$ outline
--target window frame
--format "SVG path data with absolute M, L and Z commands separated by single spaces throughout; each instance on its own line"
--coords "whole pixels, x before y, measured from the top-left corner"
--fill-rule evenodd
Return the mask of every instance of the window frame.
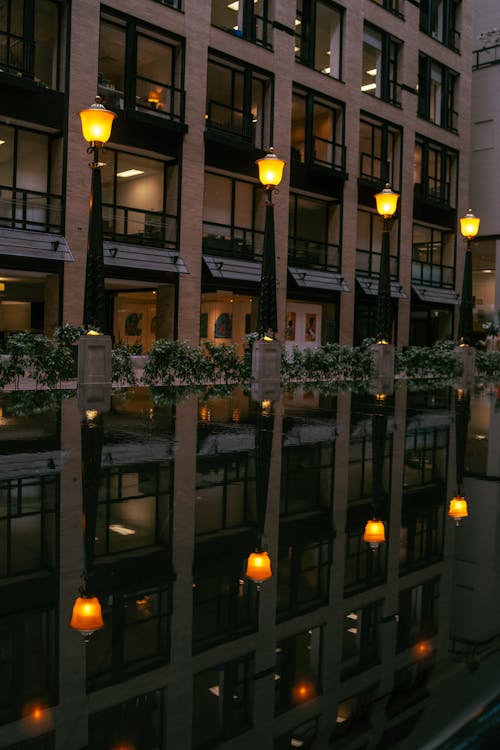
M 300 11 L 296 9 L 295 30 L 300 26 L 300 31 L 295 33 L 296 61 L 306 66 L 340 81 L 342 80 L 343 43 L 344 20 L 345 8 L 329 0 L 305 0 Z M 339 50 L 337 62 L 338 70 L 338 76 L 316 67 L 316 52 L 317 42 L 316 35 L 317 31 L 316 27 L 319 4 L 329 9 L 337 15 L 339 26 Z
M 454 109 L 455 103 L 455 90 L 459 75 L 450 68 L 427 55 L 419 53 L 418 100 L 417 112 L 418 116 L 437 126 L 455 133 L 459 132 L 457 126 L 458 112 Z M 435 92 L 436 100 L 439 95 L 439 102 L 434 101 L 434 109 L 438 105 L 434 115 L 432 114 L 433 104 L 433 89 Z
M 364 66 L 364 58 L 365 44 L 367 44 L 367 34 L 371 34 L 375 39 L 376 35 L 380 40 L 380 50 L 381 62 L 380 81 L 377 74 L 375 79 L 376 89 L 364 90 L 364 83 L 361 87 L 362 93 L 375 97 L 392 105 L 401 108 L 400 94 L 399 96 L 400 85 L 398 81 L 399 55 L 403 42 L 389 33 L 368 22 L 364 22 L 363 29 L 363 40 L 362 69 Z M 363 79 L 363 69 L 361 78 Z

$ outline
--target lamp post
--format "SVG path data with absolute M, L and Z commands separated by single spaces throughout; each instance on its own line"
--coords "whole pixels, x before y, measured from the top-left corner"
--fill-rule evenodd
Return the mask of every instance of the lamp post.
M 383 217 L 382 241 L 376 312 L 376 343 L 381 344 L 390 344 L 392 336 L 392 308 L 390 288 L 390 232 L 392 227 L 393 217 L 396 211 L 399 195 L 392 190 L 388 182 L 382 191 L 375 195 L 376 205 L 378 214 Z
M 460 230 L 462 235 L 467 241 L 464 266 L 463 280 L 458 333 L 459 346 L 464 347 L 473 346 L 473 317 L 472 313 L 473 309 L 472 282 L 472 263 L 471 242 L 476 236 L 479 229 L 480 219 L 474 216 L 470 208 L 465 217 L 460 217 Z
M 97 96 L 94 103 L 88 108 L 79 112 L 83 137 L 89 144 L 88 153 L 92 154 L 92 160 L 90 164 L 92 178 L 89 209 L 89 217 L 83 321 L 84 327 L 93 332 L 105 331 L 107 325 L 104 292 L 104 271 L 103 248 L 101 170 L 103 164 L 100 160 L 100 151 L 111 135 L 111 130 L 116 114 L 105 108 L 101 102 L 101 98 Z
M 277 322 L 276 279 L 275 252 L 274 207 L 272 200 L 273 191 L 277 188 L 282 179 L 285 162 L 277 157 L 272 146 L 266 156 L 256 161 L 259 172 L 259 180 L 266 190 L 266 205 L 261 280 L 258 304 L 258 325 L 259 339 L 273 340 L 278 329 Z

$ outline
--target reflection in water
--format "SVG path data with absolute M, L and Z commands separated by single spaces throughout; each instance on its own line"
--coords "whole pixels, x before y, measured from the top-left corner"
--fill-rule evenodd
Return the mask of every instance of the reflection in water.
M 298 389 L 263 407 L 238 390 L 224 396 L 182 397 L 140 389 L 114 396 L 109 411 L 81 409 L 72 394 L 55 397 L 13 394 L 0 397 L 0 573 L 3 595 L 0 600 L 0 747 L 21 750 L 186 750 L 219 747 L 246 750 L 400 748 L 404 750 L 433 750 L 487 705 L 479 732 L 494 726 L 499 659 L 498 560 L 499 539 L 500 419 L 495 392 L 413 391 L 400 383 L 392 395 L 325 394 Z M 100 602 L 104 627 L 95 629 L 87 644 L 68 625 L 77 592 Z M 451 497 L 466 496 L 470 517 L 458 529 L 447 515 Z M 252 576 L 246 568 L 252 551 L 267 552 L 272 571 Z M 369 521 L 376 521 L 385 538 L 366 535 Z

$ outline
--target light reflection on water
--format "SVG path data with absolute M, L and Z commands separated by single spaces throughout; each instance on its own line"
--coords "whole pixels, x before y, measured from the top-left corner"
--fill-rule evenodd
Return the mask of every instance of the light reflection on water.
M 249 749 L 400 747 L 406 750 L 434 747 L 495 696 L 499 623 L 497 554 L 500 411 L 497 390 L 490 387 L 464 395 L 451 388 L 428 391 L 400 384 L 386 397 L 345 391 L 329 394 L 299 387 L 264 409 L 240 389 L 201 393 L 138 389 L 113 393 L 108 411 L 100 411 L 71 392 L 0 394 L 0 575 L 5 594 L 0 603 L 0 748 L 146 750 L 222 747 Z M 99 598 L 105 625 L 83 645 L 80 635 L 68 628 L 73 600 L 82 592 Z M 258 588 L 245 577 L 246 559 L 255 548 L 268 551 L 273 575 Z M 469 515 L 457 529 L 447 514 L 449 500 L 459 488 L 468 499 Z M 372 550 L 362 537 L 369 518 L 383 520 L 387 539 Z

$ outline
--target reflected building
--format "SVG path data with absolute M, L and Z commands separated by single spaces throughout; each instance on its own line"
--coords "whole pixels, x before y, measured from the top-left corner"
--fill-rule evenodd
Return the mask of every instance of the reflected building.
M 386 399 L 346 392 L 326 396 L 299 388 L 264 409 L 239 389 L 223 397 L 208 394 L 173 401 L 171 395 L 139 389 L 113 398 L 110 411 L 87 420 L 73 397 L 48 406 L 40 415 L 23 416 L 27 407 L 16 394 L 2 397 L 1 468 L 0 472 L 2 552 L 0 747 L 21 750 L 146 750 L 262 747 L 270 750 L 383 747 L 420 750 L 426 732 L 445 676 L 462 666 L 449 651 L 451 634 L 463 640 L 487 638 L 475 617 L 458 618 L 466 575 L 485 558 L 466 561 L 463 550 L 475 550 L 486 521 L 475 514 L 458 531 L 446 515 L 448 499 L 455 493 L 457 443 L 455 394 L 450 391 L 423 393 L 400 385 Z M 95 632 L 87 643 L 67 625 L 83 572 L 102 609 L 104 628 Z M 268 550 L 273 575 L 259 586 L 244 575 L 247 558 L 256 547 Z M 490 435 L 494 435 L 496 414 L 492 400 L 473 397 L 468 441 L 477 441 L 485 402 L 490 410 Z M 385 540 L 376 547 L 363 540 L 366 521 L 375 516 L 385 524 Z M 463 483 L 466 495 L 479 482 L 495 482 L 467 475 L 480 454 L 468 449 Z M 455 542 L 462 558 L 453 562 Z M 492 450 L 487 467 L 494 473 Z

